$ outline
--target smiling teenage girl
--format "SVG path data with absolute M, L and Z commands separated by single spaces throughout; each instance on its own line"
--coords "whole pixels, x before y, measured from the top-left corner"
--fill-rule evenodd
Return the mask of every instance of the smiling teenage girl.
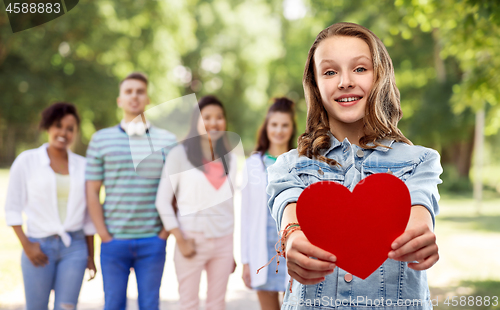
M 438 192 L 439 176 L 442 171 L 437 151 L 413 145 L 396 126 L 401 117 L 400 101 L 391 60 L 382 42 L 368 29 L 352 23 L 338 23 L 327 28 L 318 35 L 309 52 L 304 74 L 303 82 L 308 108 L 306 131 L 298 140 L 298 148 L 279 157 L 275 165 L 269 167 L 269 205 L 280 229 L 293 230 L 284 241 L 289 273 L 294 280 L 291 294 L 287 291 L 282 309 L 319 309 L 326 306 L 334 307 L 347 300 L 350 309 L 372 307 L 379 309 L 403 309 L 397 306 L 411 300 L 404 309 L 426 309 L 431 308 L 425 269 L 430 268 L 438 259 L 438 249 L 433 231 L 434 217 L 438 212 Z M 388 258 L 380 268 L 364 280 L 351 275 L 336 266 L 335 253 L 329 253 L 311 244 L 302 232 L 293 223 L 297 222 L 295 203 L 303 190 L 310 184 L 324 180 L 336 181 L 352 190 L 361 179 L 375 173 L 391 173 L 405 182 L 410 192 L 412 207 L 410 219 L 405 232 L 395 240 Z

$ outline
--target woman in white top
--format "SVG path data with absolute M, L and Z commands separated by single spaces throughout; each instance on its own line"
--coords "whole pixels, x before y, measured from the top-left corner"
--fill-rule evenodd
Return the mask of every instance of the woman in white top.
M 199 306 L 199 288 L 201 272 L 206 269 L 208 286 L 205 310 L 223 310 L 225 306 L 225 295 L 229 275 L 234 271 L 233 244 L 234 214 L 233 205 L 234 183 L 237 163 L 235 155 L 231 154 L 226 131 L 226 119 L 222 103 L 215 96 L 206 96 L 200 99 L 198 106 L 194 109 L 189 135 L 183 142 L 171 150 L 167 158 L 158 190 L 156 204 L 165 229 L 175 236 L 177 244 L 174 259 L 177 277 L 179 284 L 180 310 L 197 310 Z M 171 203 L 175 193 L 178 209 L 177 216 Z
M 87 213 L 85 194 L 85 158 L 71 152 L 68 148 L 72 142 L 79 125 L 79 118 L 75 107 L 68 103 L 56 103 L 43 111 L 40 128 L 47 131 L 49 141 L 41 147 L 23 152 L 15 160 L 10 170 L 10 178 L 5 208 L 7 225 L 12 226 L 23 247 L 21 261 L 24 283 L 27 310 L 47 309 L 50 292 L 53 288 L 55 292 L 54 309 L 75 309 L 86 267 L 91 270 L 91 279 L 95 277 L 96 268 L 94 262 L 93 243 L 94 227 Z M 22 211 L 27 215 L 27 234 L 24 233 Z
M 256 290 L 262 310 L 276 310 L 280 309 L 279 291 L 284 293 L 288 279 L 285 260 L 280 257 L 280 264 L 276 267 L 272 264 L 264 268 L 257 274 L 256 271 L 276 255 L 275 246 L 279 239 L 276 223 L 267 206 L 268 197 L 266 193 L 267 179 L 267 168 L 275 162 L 277 157 L 293 148 L 296 129 L 294 106 L 293 102 L 286 98 L 276 98 L 267 113 L 264 123 L 259 131 L 255 153 L 246 160 L 246 171 L 248 175 L 248 185 L 242 189 L 241 244 L 243 271 L 242 277 L 246 286 Z

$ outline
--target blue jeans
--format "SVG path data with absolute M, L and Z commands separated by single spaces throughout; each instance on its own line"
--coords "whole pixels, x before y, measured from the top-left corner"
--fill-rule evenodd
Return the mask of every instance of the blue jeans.
M 41 249 L 48 258 L 49 263 L 43 267 L 35 267 L 26 255 L 24 251 L 22 253 L 21 262 L 24 284 L 27 310 L 44 310 L 48 309 L 49 294 L 53 288 L 55 292 L 54 310 L 61 310 L 76 307 L 87 263 L 88 251 L 83 231 L 69 232 L 72 239 L 70 247 L 65 247 L 59 236 L 52 236 L 44 238 L 28 238 L 32 242 L 39 242 Z
M 144 310 L 152 310 L 159 309 L 159 291 L 166 258 L 166 241 L 156 236 L 155 237 L 136 239 L 113 239 L 106 243 L 101 243 L 101 264 L 105 297 L 105 310 L 126 310 L 126 293 L 130 269 L 134 268 L 137 280 L 139 309 Z

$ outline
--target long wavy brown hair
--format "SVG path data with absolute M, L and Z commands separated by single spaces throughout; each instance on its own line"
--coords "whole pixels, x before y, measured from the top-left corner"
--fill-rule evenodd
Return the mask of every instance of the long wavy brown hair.
M 298 139 L 298 155 L 316 159 L 332 165 L 339 165 L 336 161 L 320 154 L 320 150 L 330 148 L 329 125 L 328 115 L 323 105 L 316 79 L 314 57 L 316 49 L 323 40 L 335 36 L 342 36 L 359 38 L 366 42 L 369 47 L 372 57 L 374 72 L 374 79 L 371 91 L 367 99 L 366 114 L 364 118 L 364 134 L 359 141 L 360 146 L 364 148 L 373 148 L 383 145 L 376 141 L 382 139 L 389 139 L 405 143 L 412 144 L 396 126 L 402 115 L 400 104 L 400 94 L 395 82 L 395 76 L 391 59 L 381 40 L 373 33 L 365 27 L 352 23 L 337 23 L 330 26 L 319 33 L 309 51 L 303 78 L 303 86 L 308 107 L 306 127 L 305 132 Z

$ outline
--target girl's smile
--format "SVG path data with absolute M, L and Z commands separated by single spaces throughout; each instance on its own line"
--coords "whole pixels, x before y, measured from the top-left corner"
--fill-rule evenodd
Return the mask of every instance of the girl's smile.
M 354 105 L 360 101 L 363 97 L 361 96 L 356 95 L 352 94 L 346 94 L 348 95 L 343 95 L 334 100 L 340 103 L 338 104 L 345 107 Z

